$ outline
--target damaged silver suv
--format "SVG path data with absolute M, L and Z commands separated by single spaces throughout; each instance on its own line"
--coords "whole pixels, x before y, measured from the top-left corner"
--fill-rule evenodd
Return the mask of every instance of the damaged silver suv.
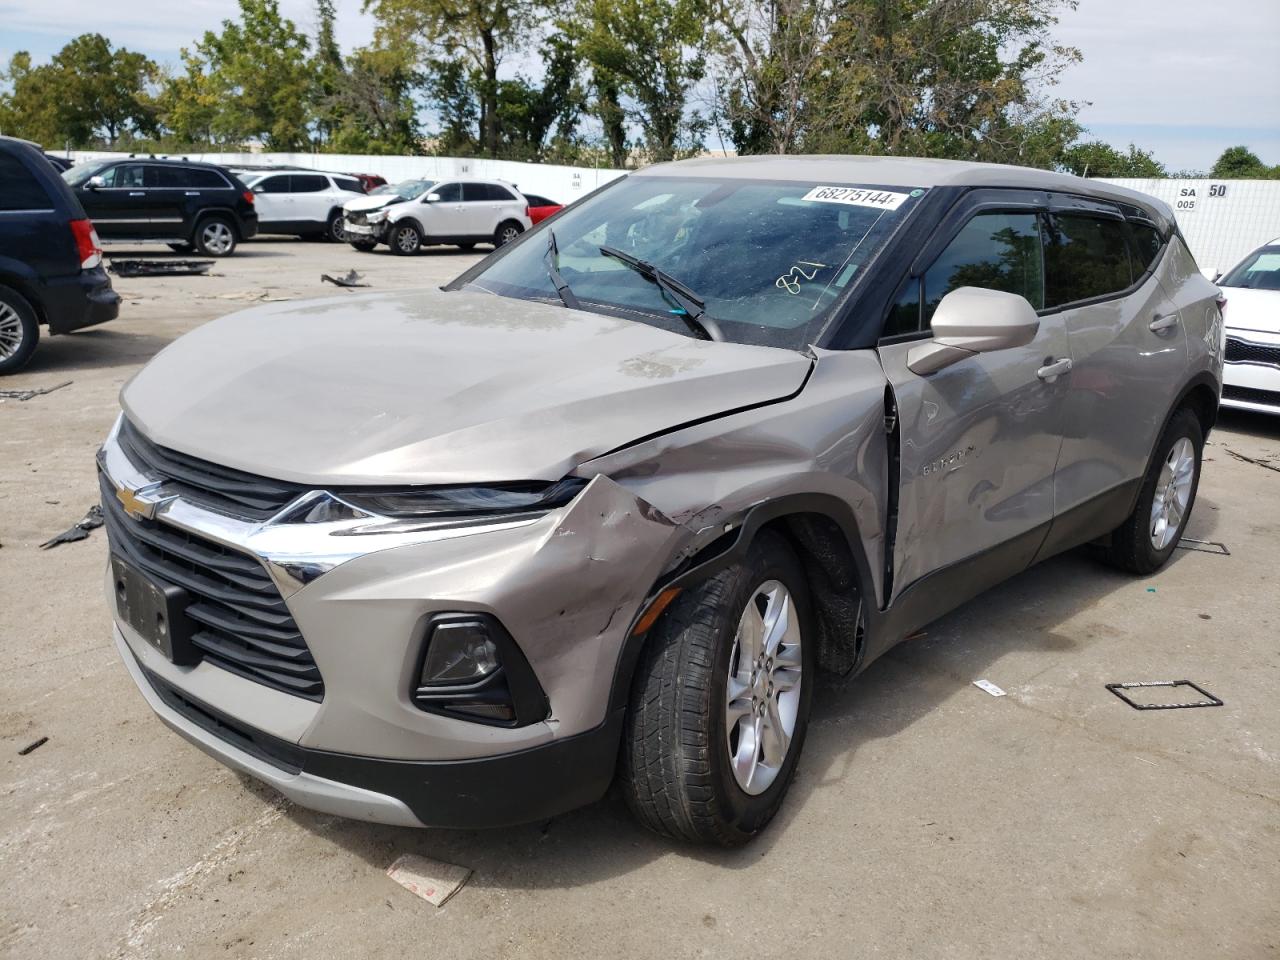
M 111 553 L 107 584 L 121 658 L 160 719 L 203 750 L 313 809 L 401 826 L 475 827 L 541 819 L 600 798 L 616 777 L 640 821 L 675 838 L 732 846 L 760 831 L 779 808 L 800 756 L 818 671 L 857 672 L 915 629 L 1041 559 L 1093 541 L 1122 569 L 1151 574 L 1170 558 L 1195 500 L 1204 438 L 1214 423 L 1221 388 L 1223 335 L 1216 288 L 1201 276 L 1163 203 L 1119 187 L 1030 169 L 905 159 L 760 157 L 657 165 L 602 188 L 465 273 L 443 290 L 263 306 L 205 325 L 166 348 L 123 389 L 123 413 L 98 456 Z

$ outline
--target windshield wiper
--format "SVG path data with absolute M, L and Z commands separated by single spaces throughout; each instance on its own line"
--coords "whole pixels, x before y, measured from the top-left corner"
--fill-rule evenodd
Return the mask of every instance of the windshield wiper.
M 725 341 L 725 336 L 716 321 L 705 315 L 705 301 L 688 287 L 650 263 L 611 246 L 603 245 L 598 247 L 601 254 L 618 260 L 658 286 L 660 290 L 677 303 L 681 309 L 680 314 L 693 329 L 712 341 Z
M 548 238 L 546 255 L 548 266 L 548 274 L 554 285 L 559 296 L 566 307 L 572 309 L 580 309 L 579 301 L 560 272 L 557 264 L 558 256 L 558 247 L 554 230 L 547 228 Z

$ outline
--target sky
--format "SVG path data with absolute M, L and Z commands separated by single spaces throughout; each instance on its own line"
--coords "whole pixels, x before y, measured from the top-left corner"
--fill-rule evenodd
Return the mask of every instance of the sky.
M 1085 60 L 1068 71 L 1054 94 L 1067 99 L 1090 102 L 1078 115 L 1092 136 L 1124 149 L 1131 142 L 1151 152 L 1171 170 L 1207 170 L 1225 147 L 1244 143 L 1269 164 L 1280 164 L 1280 0 L 1081 0 L 1076 11 L 1064 11 L 1055 34 L 1060 42 L 1080 48 Z M 178 63 L 178 50 L 237 11 L 233 0 L 127 0 L 115 4 L 92 0 L 0 0 L 0 62 L 24 48 L 43 61 L 77 33 L 101 32 L 115 44 L 138 50 L 161 62 Z M 337 0 L 339 41 L 348 50 L 371 40 L 373 20 L 360 12 L 361 0 Z M 308 31 L 315 25 L 312 0 L 281 0 L 282 12 Z

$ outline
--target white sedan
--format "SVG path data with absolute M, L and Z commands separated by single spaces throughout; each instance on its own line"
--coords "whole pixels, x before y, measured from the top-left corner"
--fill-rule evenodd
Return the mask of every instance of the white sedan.
M 1280 237 L 1254 251 L 1217 281 L 1227 302 L 1224 311 L 1226 338 L 1224 385 L 1221 406 L 1280 414 Z

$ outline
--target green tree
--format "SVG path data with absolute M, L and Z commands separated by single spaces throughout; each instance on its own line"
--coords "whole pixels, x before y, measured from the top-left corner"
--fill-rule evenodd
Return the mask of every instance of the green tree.
M 415 67 L 413 49 L 379 42 L 371 46 L 359 48 L 347 58 L 345 71 L 340 75 L 337 88 L 329 104 L 329 109 L 338 122 L 331 145 L 340 151 L 388 154 L 407 154 L 419 152 L 419 131 L 414 93 L 421 87 L 421 78 Z
M 1280 166 L 1270 168 L 1246 146 L 1240 145 L 1227 148 L 1216 161 L 1210 172 L 1210 177 L 1226 179 L 1280 179 Z
M 459 51 L 475 72 L 473 81 L 478 92 L 478 99 L 481 148 L 487 156 L 497 156 L 499 147 L 498 68 L 505 54 L 519 48 L 535 13 L 535 0 L 364 0 L 364 10 L 373 12 L 382 30 L 398 36 L 416 38 L 422 49 L 422 59 L 437 64 L 454 61 Z
M 1059 164 L 1063 169 L 1078 176 L 1113 178 L 1160 178 L 1166 176 L 1166 170 L 1150 153 L 1130 144 L 1127 152 L 1122 152 L 1101 141 L 1092 141 L 1076 144 L 1064 150 Z
M 577 47 L 562 33 L 548 38 L 544 45 L 545 63 L 541 85 L 524 77 L 500 82 L 498 106 L 499 125 L 502 136 L 502 155 L 510 159 L 540 160 L 545 158 L 550 140 L 554 140 L 559 151 L 572 150 L 585 103 L 585 94 L 577 80 L 580 63 Z
M 700 149 L 708 121 L 690 107 L 691 94 L 706 74 L 705 13 L 699 0 L 578 0 L 571 19 L 563 24 L 596 74 L 596 89 L 606 126 L 619 120 L 611 112 L 622 108 L 627 119 L 641 129 L 648 161 L 666 161 Z
M 268 149 L 286 151 L 305 149 L 309 144 L 317 84 L 315 61 L 308 56 L 309 42 L 292 21 L 281 16 L 276 0 L 239 0 L 240 21 L 224 20 L 220 32 L 207 31 L 192 51 L 182 50 L 187 75 L 168 102 L 167 126 L 175 133 L 193 126 L 184 114 L 204 119 L 207 114 L 209 135 L 214 142 L 241 142 L 251 139 L 260 139 Z M 196 97 L 201 106 L 190 109 L 183 101 L 188 97 Z
M 312 67 L 315 75 L 316 123 L 316 137 L 322 144 L 332 140 L 343 121 L 343 104 L 337 95 L 345 80 L 345 65 L 336 37 L 336 13 L 333 0 L 315 0 L 317 30 Z
M 81 146 L 105 145 L 112 146 L 155 134 L 157 126 L 157 109 L 152 89 L 159 76 L 158 66 L 144 55 L 122 48 L 113 49 L 111 43 L 100 34 L 85 34 L 72 39 L 45 65 L 33 67 L 29 53 L 15 54 L 2 78 L 8 90 L 2 115 L 5 132 L 50 144 Z

